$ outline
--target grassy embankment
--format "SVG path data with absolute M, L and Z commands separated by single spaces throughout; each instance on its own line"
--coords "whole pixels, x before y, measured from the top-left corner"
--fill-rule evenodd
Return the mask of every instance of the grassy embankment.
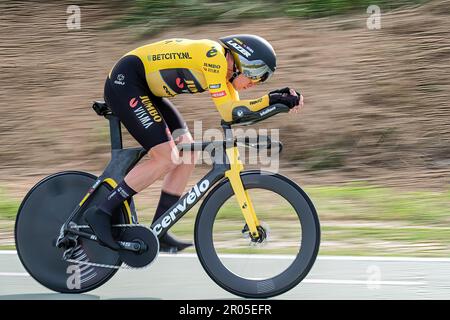
M 450 207 L 450 191 L 444 192 L 419 191 L 412 192 L 362 184 L 351 184 L 342 186 L 315 186 L 306 188 L 318 211 L 322 226 L 322 237 L 321 254 L 372 255 L 448 256 L 450 252 L 450 227 L 448 227 Z M 266 194 L 255 195 L 255 206 L 260 218 L 269 223 L 275 244 L 279 241 L 286 242 L 286 248 L 282 249 L 269 246 L 260 252 L 269 253 L 290 253 L 296 244 L 288 241 L 298 232 L 286 203 L 277 199 L 267 202 Z M 240 231 L 244 224 L 235 202 L 231 199 L 228 205 L 220 211 L 220 221 L 217 225 L 218 240 L 223 244 L 229 243 L 229 247 L 223 250 L 229 252 L 247 252 L 249 249 L 245 240 L 241 239 Z M 4 192 L 0 192 L 0 235 L 12 235 L 14 220 L 19 204 L 17 200 L 10 200 Z M 187 239 L 192 237 L 197 206 L 174 226 L 173 231 L 178 235 Z M 0 243 L 0 249 L 14 249 L 10 244 Z M 137 210 L 143 212 L 153 212 L 153 209 L 142 207 Z M 150 222 L 146 216 L 141 222 L 146 224 Z

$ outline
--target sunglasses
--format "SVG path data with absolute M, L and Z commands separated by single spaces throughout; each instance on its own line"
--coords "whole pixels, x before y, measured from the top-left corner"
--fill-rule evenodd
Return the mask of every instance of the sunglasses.
M 266 71 L 262 76 L 258 77 L 247 77 L 253 82 L 251 83 L 257 84 L 262 83 L 266 81 L 272 76 L 273 72 Z

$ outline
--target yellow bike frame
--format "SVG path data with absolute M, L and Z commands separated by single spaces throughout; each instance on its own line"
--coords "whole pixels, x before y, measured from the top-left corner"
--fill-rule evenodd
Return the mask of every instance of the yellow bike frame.
M 255 212 L 254 208 L 249 195 L 247 191 L 245 190 L 241 180 L 240 173 L 244 168 L 242 161 L 240 159 L 239 154 L 238 147 L 234 146 L 226 149 L 226 153 L 229 160 L 230 165 L 230 169 L 224 173 L 227 178 L 228 178 L 230 182 L 235 195 L 250 232 L 253 237 L 258 238 L 259 234 L 257 228 L 260 224 Z

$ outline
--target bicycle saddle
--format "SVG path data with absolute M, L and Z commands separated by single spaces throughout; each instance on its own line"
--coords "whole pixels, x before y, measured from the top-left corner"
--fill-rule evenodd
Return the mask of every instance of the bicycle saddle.
M 100 116 L 110 115 L 113 114 L 112 111 L 108 105 L 103 101 L 94 101 L 92 107 L 96 113 Z

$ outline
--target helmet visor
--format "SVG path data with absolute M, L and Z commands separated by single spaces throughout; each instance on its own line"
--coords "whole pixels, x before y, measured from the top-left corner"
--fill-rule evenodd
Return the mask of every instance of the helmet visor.
M 267 65 L 264 61 L 260 60 L 256 60 L 250 61 L 243 57 L 240 57 L 240 65 L 241 71 L 243 75 L 249 78 L 256 83 L 260 82 L 264 82 L 272 76 L 273 72 Z

